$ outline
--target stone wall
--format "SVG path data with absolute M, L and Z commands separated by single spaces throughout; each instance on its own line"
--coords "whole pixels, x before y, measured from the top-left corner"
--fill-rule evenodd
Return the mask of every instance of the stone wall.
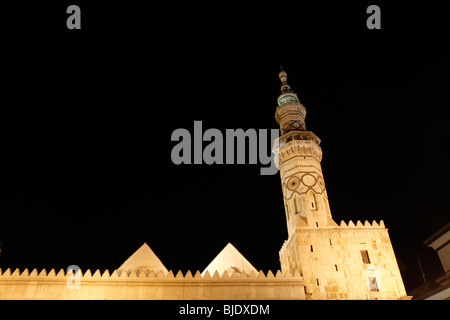
M 38 299 L 61 300 L 82 299 L 103 300 L 107 299 L 118 300 L 128 299 L 137 300 L 222 300 L 247 299 L 251 300 L 298 299 L 305 300 L 303 281 L 299 273 L 293 275 L 289 273 L 282 274 L 279 270 L 275 275 L 270 271 L 265 275 L 262 271 L 258 274 L 254 273 L 231 274 L 230 277 L 226 271 L 221 277 L 217 272 L 211 277 L 208 271 L 202 276 L 198 270 L 194 275 L 189 270 L 184 276 L 180 270 L 175 276 L 171 270 L 166 276 L 161 271 L 157 274 L 151 271 L 133 272 L 129 273 L 121 270 L 115 270 L 111 275 L 107 269 L 102 274 L 98 269 L 93 275 L 89 269 L 83 275 L 80 270 L 74 275 L 71 270 L 67 274 L 61 269 L 57 274 L 53 268 L 48 274 L 44 268 L 40 273 L 35 269 L 30 273 L 27 268 L 21 272 L 18 268 L 13 272 L 9 269 L 4 271 L 0 270 L 0 300 L 15 299 Z
M 406 297 L 406 293 L 389 236 L 383 222 L 370 224 L 367 220 L 363 225 L 359 220 L 355 226 L 351 220 L 348 225 L 341 221 L 340 227 L 330 228 L 297 228 L 296 235 L 291 237 L 283 246 L 280 252 L 280 259 L 283 273 L 295 267 L 299 268 L 304 279 L 307 299 L 397 299 Z M 364 261 L 363 255 L 369 259 Z M 298 250 L 292 250 L 295 246 Z

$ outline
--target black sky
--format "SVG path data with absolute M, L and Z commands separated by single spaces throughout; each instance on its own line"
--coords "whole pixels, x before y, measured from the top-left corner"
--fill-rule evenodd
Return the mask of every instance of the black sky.
M 382 11 L 382 30 L 367 30 L 365 9 L 370 3 L 305 5 L 284 3 L 277 6 L 238 7 L 190 5 L 159 7 L 107 2 L 96 5 L 79 2 L 82 12 L 82 30 L 70 31 L 65 28 L 65 4 L 8 5 L 2 25 L 4 57 L 1 117 L 0 237 L 3 241 L 0 268 L 65 268 L 73 263 L 84 269 L 115 269 L 146 241 L 169 270 L 202 270 L 227 243 L 231 241 L 258 270 L 279 269 L 278 252 L 287 235 L 279 175 L 259 176 L 260 165 L 174 165 L 171 161 L 171 132 L 180 127 L 193 132 L 193 121 L 202 120 L 204 129 L 277 128 L 274 116 L 280 85 L 278 74 L 280 63 L 288 73 L 288 81 L 307 110 L 306 126 L 322 139 L 322 165 L 334 221 L 385 220 L 408 290 L 422 284 L 416 256 L 417 252 L 430 279 L 439 272 L 436 255 L 421 242 L 449 220 L 449 71 L 448 52 L 444 51 L 448 36 L 442 8 L 433 4 L 396 6 L 378 1 Z

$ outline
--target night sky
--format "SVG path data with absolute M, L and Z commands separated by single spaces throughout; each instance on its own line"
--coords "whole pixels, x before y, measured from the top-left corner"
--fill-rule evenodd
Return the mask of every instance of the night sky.
M 370 3 L 301 5 L 284 2 L 277 6 L 235 7 L 187 4 L 156 7 L 106 2 L 95 5 L 79 1 L 82 13 L 82 30 L 66 30 L 66 8 L 71 3 L 7 5 L 2 20 L 3 46 L 0 124 L 0 238 L 3 242 L 0 268 L 63 268 L 75 264 L 84 269 L 116 269 L 146 241 L 169 270 L 203 270 L 229 241 L 259 270 L 279 270 L 278 252 L 287 236 L 280 175 L 260 176 L 260 165 L 176 165 L 171 162 L 172 131 L 184 127 L 193 134 L 193 121 L 202 121 L 204 129 L 278 129 L 274 116 L 281 84 L 277 76 L 281 63 L 288 74 L 288 82 L 307 110 L 306 127 L 322 139 L 322 166 L 333 218 L 339 224 L 341 220 L 385 220 L 407 291 L 422 284 L 416 253 L 429 280 L 442 271 L 436 254 L 421 243 L 449 221 L 449 141 L 450 135 L 448 38 L 443 9 L 436 5 L 397 5 L 381 2 L 382 30 L 367 30 L 365 10 Z

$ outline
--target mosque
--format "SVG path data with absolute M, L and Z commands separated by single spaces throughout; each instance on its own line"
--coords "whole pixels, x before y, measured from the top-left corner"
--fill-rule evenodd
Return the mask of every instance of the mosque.
M 0 269 L 0 300 L 11 299 L 32 299 L 69 300 L 73 299 L 118 300 L 126 299 L 169 300 L 272 300 L 276 299 L 291 300 L 324 300 L 411 299 L 406 292 L 387 229 L 382 221 L 335 222 L 332 218 L 321 164 L 322 156 L 321 141 L 313 132 L 306 129 L 306 110 L 288 84 L 286 71 L 278 73 L 282 84 L 275 115 L 282 136 L 274 143 L 275 163 L 280 173 L 288 235 L 279 252 L 280 270 L 264 272 L 257 270 L 230 242 L 203 271 L 185 272 L 168 270 L 146 242 L 120 266 L 112 270 L 97 271 L 70 269 L 66 270 Z

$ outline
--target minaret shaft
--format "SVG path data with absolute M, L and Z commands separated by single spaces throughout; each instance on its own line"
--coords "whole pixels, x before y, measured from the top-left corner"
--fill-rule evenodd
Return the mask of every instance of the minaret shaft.
M 383 223 L 370 222 L 342 223 L 338 226 L 332 219 L 321 166 L 322 152 L 319 139 L 312 131 L 306 131 L 305 121 L 306 110 L 288 84 L 286 72 L 280 71 L 280 78 L 282 85 L 275 116 L 282 134 L 274 144 L 275 164 L 280 172 L 288 233 L 288 238 L 282 246 L 279 254 L 282 273 L 292 273 L 299 272 L 304 280 L 306 299 L 408 299 L 387 230 Z
M 280 79 L 282 83 L 281 94 L 278 99 L 278 106 L 276 111 L 275 118 L 280 127 L 282 135 L 276 143 L 275 151 L 275 163 L 280 171 L 287 225 L 289 236 L 294 232 L 300 218 L 302 223 L 311 228 L 325 227 L 330 224 L 335 225 L 332 219 L 321 166 L 322 152 L 320 145 L 320 140 L 312 131 L 306 131 L 305 121 L 306 109 L 300 102 L 296 94 L 292 92 L 287 82 L 286 72 L 280 71 Z

